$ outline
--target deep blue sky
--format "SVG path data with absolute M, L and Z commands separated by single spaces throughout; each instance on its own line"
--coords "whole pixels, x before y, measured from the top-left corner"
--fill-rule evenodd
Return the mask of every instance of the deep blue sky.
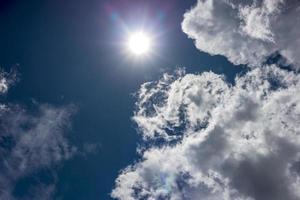
M 231 82 L 234 76 L 241 68 L 232 66 L 225 58 L 199 52 L 194 46 L 192 40 L 187 38 L 180 26 L 184 12 L 194 4 L 196 0 L 150 0 L 146 1 L 140 0 L 34 0 L 28 1 L 20 0 L 1 0 L 0 5 L 0 65 L 7 70 L 16 66 L 20 76 L 20 81 L 9 91 L 8 100 L 12 102 L 17 102 L 29 107 L 33 100 L 38 102 L 59 105 L 75 104 L 78 110 L 72 121 L 73 127 L 70 134 L 70 140 L 79 147 L 86 143 L 96 143 L 102 146 L 97 153 L 84 156 L 77 156 L 63 165 L 58 170 L 58 178 L 57 195 L 67 200 L 86 200 L 109 199 L 109 195 L 119 171 L 138 158 L 135 152 L 139 138 L 135 130 L 135 126 L 130 119 L 133 112 L 135 100 L 133 94 L 143 82 L 157 79 L 165 71 L 171 72 L 178 67 L 185 67 L 188 72 L 198 73 L 207 70 L 211 70 L 217 73 L 224 73 Z M 142 24 L 156 35 L 155 55 L 139 61 L 127 59 L 121 44 L 126 38 L 124 26 L 132 30 L 137 29 Z M 21 195 L 26 192 L 27 179 L 18 183 L 16 194 Z M 47 180 L 47 172 L 41 172 L 38 176 L 44 176 Z

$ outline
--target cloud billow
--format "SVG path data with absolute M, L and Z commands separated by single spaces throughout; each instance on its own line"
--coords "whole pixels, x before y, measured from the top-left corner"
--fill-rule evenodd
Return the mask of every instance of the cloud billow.
M 198 0 L 197 5 L 184 14 L 184 19 L 182 23 L 182 29 L 189 37 L 195 40 L 196 47 L 200 50 L 213 55 L 222 55 L 228 58 L 228 60 L 237 65 L 242 64 L 247 64 L 252 67 L 259 66 L 266 61 L 271 56 L 279 53 L 282 57 L 281 61 L 286 64 L 293 65 L 295 69 L 299 69 L 300 63 L 299 57 L 300 53 L 299 49 L 300 43 L 299 34 L 300 36 L 300 2 L 296 0 L 253 0 L 249 1 L 231 0 Z
M 196 47 L 200 50 L 213 55 L 223 55 L 235 65 L 245 64 L 250 70 L 244 74 L 236 76 L 234 84 L 227 83 L 225 76 L 209 72 L 199 74 L 186 74 L 183 69 L 171 74 L 164 74 L 160 80 L 143 84 L 137 94 L 136 108 L 133 119 L 138 126 L 139 132 L 147 145 L 139 147 L 140 159 L 122 171 L 116 180 L 116 185 L 111 194 L 113 198 L 125 200 L 148 199 L 192 200 L 196 199 L 215 200 L 300 200 L 300 94 L 300 75 L 298 71 L 300 64 L 299 56 L 300 36 L 300 2 L 295 0 L 255 0 L 251 1 L 229 0 L 198 0 L 196 5 L 184 14 L 182 29 L 190 38 L 194 39 Z M 275 54 L 280 54 L 281 62 L 274 64 L 267 62 Z M 291 71 L 279 67 L 280 63 L 291 65 Z
M 236 85 L 229 85 L 222 76 L 209 72 L 198 75 L 180 73 L 174 76 L 166 75 L 159 82 L 143 84 L 138 94 L 137 110 L 134 117 L 146 141 L 161 139 L 167 141 L 180 139 L 174 144 L 167 143 L 161 146 L 153 146 L 142 150 L 142 157 L 140 161 L 122 171 L 116 182 L 116 187 L 112 193 L 113 197 L 121 199 L 238 199 L 274 200 L 279 199 L 295 200 L 300 198 L 299 188 L 300 172 L 297 167 L 300 160 L 300 130 L 299 126 L 300 120 L 300 78 L 297 74 L 280 69 L 273 65 L 255 69 L 240 77 L 236 77 Z M 169 130 L 181 126 L 182 133 L 176 136 L 168 134 Z M 160 97 L 164 94 L 160 102 L 145 103 L 157 95 Z M 273 87 L 273 82 L 277 82 L 277 87 Z

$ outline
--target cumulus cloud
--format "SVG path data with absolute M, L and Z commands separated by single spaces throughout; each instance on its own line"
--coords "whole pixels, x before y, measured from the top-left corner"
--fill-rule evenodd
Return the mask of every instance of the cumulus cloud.
M 191 38 L 195 40 L 195 44 L 198 49 L 213 55 L 222 55 L 228 58 L 233 63 L 237 65 L 242 64 L 247 64 L 253 67 L 258 66 L 267 61 L 270 56 L 275 54 L 279 54 L 284 58 L 280 61 L 286 64 L 293 65 L 295 69 L 299 69 L 300 63 L 300 52 L 299 48 L 300 44 L 300 1 L 296 0 L 252 0 L 248 1 L 236 0 L 198 0 L 197 4 L 190 10 L 184 14 L 184 19 L 182 23 L 182 30 Z
M 114 198 L 127 200 L 142 199 L 162 199 L 179 200 L 183 199 L 230 200 L 295 200 L 300 199 L 300 96 L 299 52 L 300 40 L 300 1 L 294 0 L 198 0 L 196 5 L 184 14 L 182 29 L 194 41 L 197 48 L 212 55 L 223 55 L 235 65 L 245 64 L 250 67 L 249 71 L 236 77 L 234 84 L 229 84 L 224 76 L 208 72 L 200 74 L 186 74 L 182 69 L 171 75 L 165 73 L 160 80 L 143 84 L 137 95 L 136 110 L 133 117 L 144 140 L 138 150 L 141 158 L 121 172 L 116 181 L 116 185 L 111 194 Z M 294 67 L 292 71 L 284 70 L 276 65 L 281 63 Z M 275 54 L 280 58 L 279 63 L 270 65 Z
M 76 147 L 72 146 L 69 142 L 66 136 L 66 132 L 70 126 L 70 118 L 74 112 L 74 107 L 70 106 L 60 107 L 56 107 L 46 104 L 36 104 L 34 109 L 27 110 L 22 106 L 5 102 L 1 102 L 0 107 L 0 181 L 0 199 L 11 200 L 20 199 L 13 194 L 18 181 L 29 176 L 43 169 L 48 169 L 72 157 L 76 151 Z M 30 188 L 30 192 L 28 199 L 51 199 L 55 189 L 54 182 L 45 183 L 38 181 L 39 183 Z M 7 92 L 9 85 L 13 83 L 14 78 L 14 74 L 4 74 L 0 75 L 0 92 L 3 94 Z M 22 199 L 27 199 L 26 194 Z
M 295 200 L 300 198 L 299 188 L 300 184 L 300 126 L 300 75 L 281 69 L 274 65 L 253 69 L 244 75 L 236 77 L 234 85 L 229 84 L 223 76 L 208 72 L 200 74 L 185 74 L 184 71 L 179 71 L 173 75 L 166 74 L 159 81 L 146 83 L 142 85 L 138 93 L 137 108 L 133 118 L 137 124 L 144 139 L 149 145 L 140 149 L 141 159 L 124 169 L 116 180 L 116 186 L 112 192 L 112 197 L 120 199 L 167 199 L 178 200 L 183 199 L 234 200 Z M 206 13 L 208 17 L 211 13 Z

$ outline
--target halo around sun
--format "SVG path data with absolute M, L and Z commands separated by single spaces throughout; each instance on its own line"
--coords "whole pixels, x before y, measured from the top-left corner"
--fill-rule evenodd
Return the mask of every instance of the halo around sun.
M 144 55 L 145 54 L 149 52 L 151 47 L 151 40 L 149 36 L 145 33 L 141 31 L 133 33 L 132 33 L 129 37 L 127 45 L 128 45 L 128 48 L 131 52 L 132 53 L 138 56 Z

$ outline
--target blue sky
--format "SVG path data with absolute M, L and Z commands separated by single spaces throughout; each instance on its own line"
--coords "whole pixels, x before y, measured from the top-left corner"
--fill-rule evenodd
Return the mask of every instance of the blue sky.
M 1 111 L 1 153 L 1 164 L 0 185 L 6 185 L 0 192 L 4 199 L 47 199 L 80 200 L 112 199 L 111 194 L 118 199 L 194 199 L 202 197 L 206 199 L 225 199 L 224 194 L 228 194 L 230 199 L 246 198 L 261 199 L 272 199 L 271 192 L 278 191 L 284 194 L 277 198 L 296 199 L 297 195 L 285 188 L 278 186 L 273 182 L 284 179 L 286 186 L 299 184 L 282 175 L 264 183 L 254 167 L 263 168 L 263 163 L 277 163 L 279 175 L 288 166 L 295 166 L 299 161 L 297 153 L 300 144 L 290 142 L 299 138 L 284 138 L 291 150 L 277 141 L 274 147 L 265 138 L 267 134 L 261 120 L 271 127 L 269 131 L 280 130 L 270 141 L 283 135 L 298 135 L 298 97 L 289 91 L 297 93 L 298 69 L 299 64 L 296 47 L 299 42 L 296 36 L 299 30 L 293 28 L 289 34 L 281 27 L 292 27 L 287 20 L 296 15 L 296 24 L 300 24 L 298 12 L 290 7 L 300 5 L 296 2 L 274 4 L 267 1 L 243 3 L 235 2 L 241 10 L 225 2 L 186 0 L 147 1 L 129 0 L 93 0 L 89 1 L 75 0 L 39 0 L 23 1 L 0 1 L 0 65 L 3 71 L 1 78 L 10 89 L 6 92 L 0 87 L 2 104 L 12 108 L 8 111 Z M 192 176 L 201 173 L 206 174 L 203 164 L 198 164 L 198 172 L 192 163 L 197 158 L 184 141 L 194 142 L 189 137 L 194 134 L 195 138 L 200 134 L 212 135 L 208 142 L 199 146 L 198 155 L 202 158 L 225 186 L 221 192 L 211 193 L 212 188 L 205 190 L 206 186 L 193 185 L 182 175 Z M 142 28 L 155 36 L 154 53 L 138 60 L 130 58 L 123 44 L 128 38 L 127 32 Z M 181 165 L 171 168 L 167 163 L 173 163 L 177 153 L 191 160 L 177 160 L 191 166 L 183 169 Z M 283 105 L 278 102 L 285 94 L 287 105 L 296 106 L 294 113 L 284 110 Z M 234 143 L 240 149 L 237 153 L 228 147 L 230 138 L 240 144 L 244 144 L 244 148 Z M 274 66 L 265 64 L 274 54 L 283 56 Z M 201 89 L 206 83 L 213 90 L 220 90 L 211 97 Z M 225 156 L 217 150 L 215 156 L 220 163 L 214 162 L 209 149 L 224 148 Z M 260 188 L 249 189 L 250 185 L 259 183 L 268 185 L 266 192 L 260 192 Z M 249 144 L 239 140 L 239 133 L 244 139 L 254 137 L 260 140 Z M 167 161 L 163 169 L 156 168 L 155 158 Z M 255 163 L 249 156 L 252 147 L 258 151 Z M 272 121 L 282 121 L 282 128 L 270 125 Z M 172 80 L 162 79 L 164 73 L 173 74 Z M 245 184 L 237 184 L 239 176 L 246 179 Z M 173 141 L 168 136 L 179 132 L 179 136 Z M 281 149 L 274 155 L 267 150 L 275 148 Z M 224 184 L 220 177 L 226 177 L 232 182 Z M 271 89 L 276 83 L 283 93 Z M 235 26 L 238 17 L 246 23 Z M 184 69 L 184 74 L 174 75 L 178 69 Z M 281 65 L 289 66 L 291 70 L 287 72 Z M 210 127 L 215 121 L 220 129 Z M 130 165 L 129 172 L 120 172 Z M 157 181 L 155 173 L 160 174 L 161 180 Z M 125 180 L 133 180 L 133 185 L 128 184 Z M 153 81 L 148 87 L 142 83 Z M 288 14 L 279 12 L 278 9 L 286 10 Z M 283 131 L 284 127 L 290 127 L 289 132 Z M 279 25 L 273 25 L 275 16 Z M 268 96 L 267 100 L 262 97 L 263 92 Z M 23 164 L 25 169 L 14 166 Z M 220 135 L 226 138 L 224 145 Z M 283 160 L 284 154 L 291 160 Z M 143 195 L 141 191 L 153 191 Z M 272 119 L 273 114 L 281 117 Z M 176 91 L 182 91 L 182 98 Z M 155 157 L 157 148 L 160 155 Z M 258 17 L 250 18 L 258 12 Z M 222 156 L 229 159 L 223 162 Z M 206 133 L 213 129 L 219 131 Z M 255 178 L 250 180 L 251 172 Z M 234 171 L 238 172 L 236 176 L 232 175 Z M 202 14 L 210 11 L 210 15 Z M 44 134 L 43 140 L 38 138 Z M 206 148 L 207 143 L 213 145 Z M 193 91 L 184 85 L 189 85 Z M 296 41 L 294 45 L 290 40 Z
M 29 2 L 15 1 L 2 3 L 0 20 L 2 25 L 1 40 L 1 66 L 8 71 L 13 67 L 17 68 L 20 77 L 18 83 L 13 86 L 6 97 L 7 101 L 19 103 L 30 109 L 35 102 L 62 106 L 73 104 L 79 109 L 72 118 L 72 128 L 68 135 L 71 141 L 80 147 L 87 143 L 95 143 L 100 146 L 97 152 L 83 156 L 76 156 L 59 167 L 58 172 L 57 195 L 67 199 L 108 199 L 119 170 L 124 168 L 137 158 L 136 149 L 139 139 L 134 124 L 131 120 L 133 113 L 135 100 L 134 95 L 142 82 L 156 79 L 166 71 L 171 71 L 179 67 L 185 67 L 187 71 L 198 72 L 205 70 L 213 70 L 219 73 L 228 73 L 231 79 L 239 69 L 231 65 L 226 59 L 219 56 L 212 57 L 195 49 L 192 43 L 181 30 L 180 25 L 184 11 L 193 5 L 195 1 L 167 1 L 163 3 L 159 1 L 91 1 L 87 3 L 83 1 L 33 1 Z M 126 60 L 122 44 L 126 34 L 121 23 L 125 23 L 130 29 L 140 26 L 142 17 L 161 35 L 156 39 L 163 44 L 154 50 L 159 51 L 160 57 L 156 56 L 137 62 L 130 60 Z M 19 193 L 28 192 L 21 185 Z M 118 15 L 119 21 L 112 18 L 113 13 Z M 150 14 L 145 14 L 141 9 L 146 9 Z

